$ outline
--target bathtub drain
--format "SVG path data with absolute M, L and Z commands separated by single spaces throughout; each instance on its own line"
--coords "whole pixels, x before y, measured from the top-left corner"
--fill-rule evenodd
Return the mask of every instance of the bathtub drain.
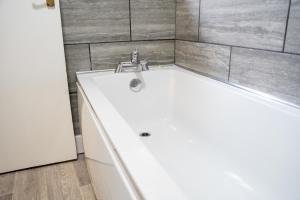
M 140 136 L 143 137 L 147 137 L 151 136 L 151 134 L 147 132 L 144 132 L 140 133 Z
M 133 92 L 140 92 L 142 90 L 143 86 L 143 82 L 139 79 L 135 78 L 136 79 L 132 79 L 130 82 L 129 87 Z

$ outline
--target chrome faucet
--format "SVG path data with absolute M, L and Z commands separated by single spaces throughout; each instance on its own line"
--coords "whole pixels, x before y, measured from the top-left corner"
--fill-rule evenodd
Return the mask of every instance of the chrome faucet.
M 140 61 L 139 57 L 139 53 L 137 49 L 135 49 L 131 54 L 131 61 L 125 62 L 120 62 L 116 69 L 115 68 L 115 73 L 126 72 L 136 72 L 145 71 L 149 70 L 148 64 L 149 63 L 145 60 Z
M 139 57 L 139 53 L 137 49 L 136 49 L 132 52 L 131 57 L 131 63 L 134 64 L 139 64 L 140 62 Z

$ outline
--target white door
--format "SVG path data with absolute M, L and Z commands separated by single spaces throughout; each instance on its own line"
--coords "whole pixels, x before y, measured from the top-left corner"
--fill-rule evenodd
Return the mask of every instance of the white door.
M 36 0 L 0 0 L 0 173 L 36 166 L 59 162 L 76 158 L 76 151 L 70 109 L 63 44 L 59 4 L 59 0 L 55 0 L 55 8 L 47 8 L 46 2 L 42 1 L 36 2 L 31 2 Z

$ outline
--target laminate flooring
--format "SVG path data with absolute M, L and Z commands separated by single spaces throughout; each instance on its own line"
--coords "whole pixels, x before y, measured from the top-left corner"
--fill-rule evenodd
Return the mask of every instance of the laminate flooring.
M 67 162 L 50 165 L 7 173 L 0 175 L 0 200 L 96 200 L 88 173 L 86 164 L 84 159 L 84 155 L 79 155 L 78 160 Z

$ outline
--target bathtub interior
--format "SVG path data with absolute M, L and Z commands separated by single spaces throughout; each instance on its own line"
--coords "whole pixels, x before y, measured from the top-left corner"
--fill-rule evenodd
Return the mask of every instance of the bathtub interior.
M 128 73 L 99 75 L 93 78 L 97 86 L 119 113 L 128 123 L 139 137 L 140 133 L 147 132 L 152 135 L 148 137 L 141 137 L 141 139 L 161 165 L 190 199 L 273 199 L 299 199 L 300 175 L 299 143 L 300 135 L 299 123 L 300 119 L 299 110 L 263 99 L 210 79 L 181 70 L 176 69 L 154 70 L 141 73 Z M 140 78 L 144 84 L 143 90 L 139 92 L 134 92 L 129 89 L 129 82 L 134 78 Z

